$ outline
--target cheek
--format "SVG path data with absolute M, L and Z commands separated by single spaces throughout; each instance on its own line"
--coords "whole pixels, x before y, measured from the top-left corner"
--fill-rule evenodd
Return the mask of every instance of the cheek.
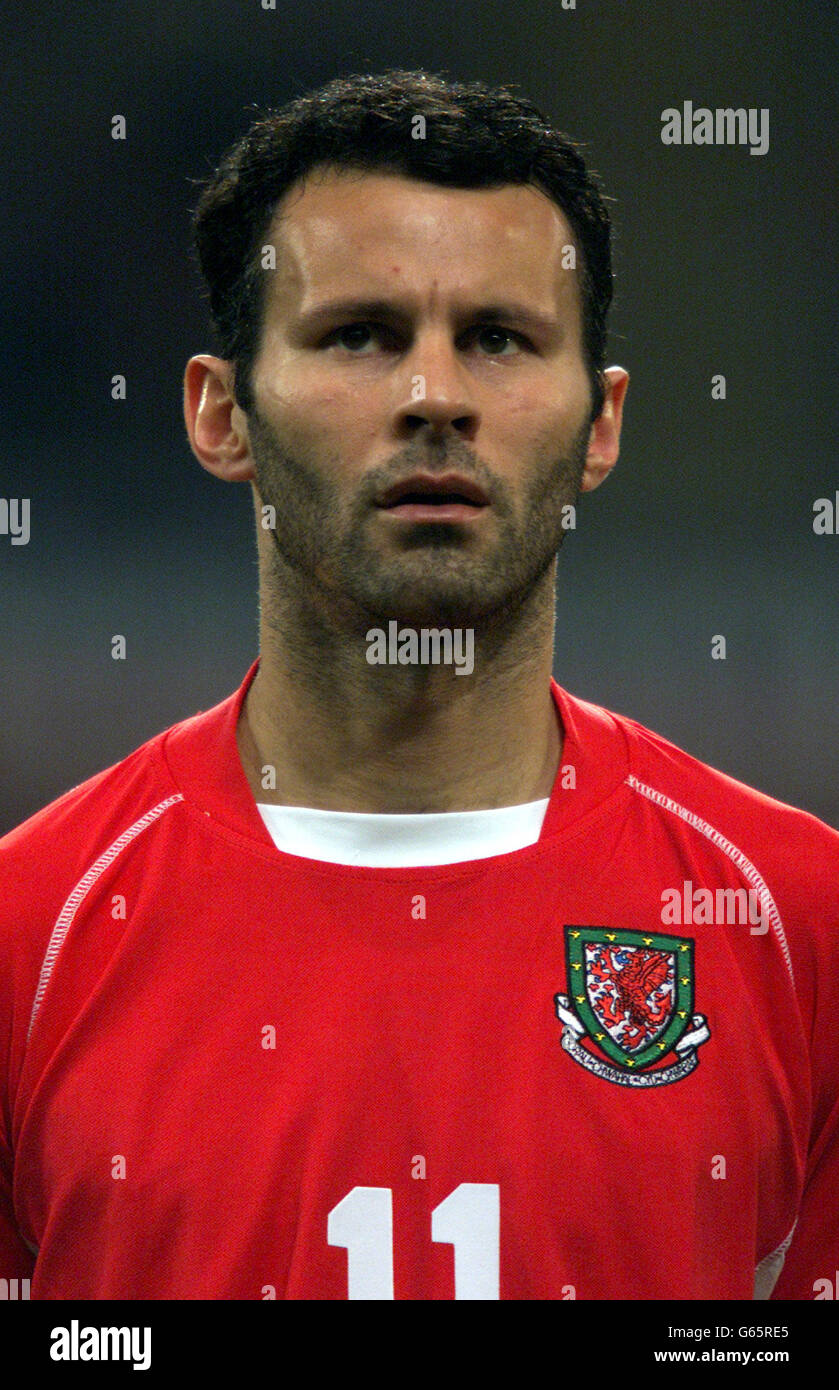
M 263 412 L 285 449 L 301 463 L 335 485 L 341 479 L 341 487 L 349 493 L 377 456 L 381 424 L 371 393 L 356 385 L 286 381 L 283 391 L 267 391 L 263 399 Z
M 550 399 L 543 392 L 508 403 L 496 422 L 493 434 L 503 450 L 514 457 L 538 457 L 565 450 L 575 438 L 587 416 L 588 404 L 588 391 L 584 390 L 570 399 L 567 394 Z
M 591 402 L 591 384 L 584 364 L 578 354 L 570 352 L 546 376 L 534 381 L 530 390 L 524 393 L 520 399 L 510 403 L 510 416 L 519 430 L 527 430 L 532 437 L 541 441 L 548 439 L 561 446 L 570 444 L 588 421 Z
M 305 374 L 296 373 L 291 369 L 279 367 L 269 376 L 262 377 L 259 382 L 259 398 L 276 418 L 326 412 L 341 409 L 345 403 L 346 392 L 337 387 L 334 382 L 324 382 Z
M 278 372 L 273 379 L 261 382 L 260 409 L 279 431 L 295 437 L 328 444 L 337 441 L 345 443 L 363 432 L 370 407 L 367 394 L 341 382 L 318 380 L 309 376 Z

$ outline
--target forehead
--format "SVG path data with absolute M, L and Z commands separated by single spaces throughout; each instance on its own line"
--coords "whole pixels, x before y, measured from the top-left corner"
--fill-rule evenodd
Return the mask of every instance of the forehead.
M 513 293 L 547 309 L 569 308 L 577 303 L 576 275 L 562 268 L 563 249 L 576 243 L 572 229 L 561 209 L 541 191 L 527 184 L 485 189 L 448 188 L 389 173 L 370 173 L 330 168 L 318 170 L 286 193 L 275 213 L 269 240 L 278 248 L 272 298 L 303 310 L 309 301 L 357 284 L 422 293 L 432 287 L 439 295 L 488 296 Z

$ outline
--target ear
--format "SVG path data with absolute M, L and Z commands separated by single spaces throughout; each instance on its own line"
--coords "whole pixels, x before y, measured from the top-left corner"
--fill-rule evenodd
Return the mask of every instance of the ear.
M 628 373 L 620 367 L 614 366 L 605 369 L 605 399 L 600 413 L 591 426 L 587 455 L 580 486 L 581 491 L 590 491 L 598 486 L 607 478 L 618 459 L 624 397 L 629 383 Z
M 247 481 L 256 478 L 250 450 L 246 415 L 236 403 L 232 389 L 232 363 L 203 353 L 191 358 L 187 363 L 184 380 L 184 418 L 191 448 L 201 465 L 215 476 L 226 481 Z

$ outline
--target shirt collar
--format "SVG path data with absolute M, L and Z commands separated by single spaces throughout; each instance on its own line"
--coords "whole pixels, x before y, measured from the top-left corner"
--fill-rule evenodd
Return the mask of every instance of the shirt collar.
M 243 703 L 260 664 L 257 657 L 248 670 L 238 690 L 217 705 L 171 728 L 163 738 L 162 755 L 186 800 L 230 830 L 277 852 L 251 791 L 239 755 L 236 730 Z M 550 689 L 563 735 L 562 755 L 538 844 L 562 834 L 600 804 L 624 781 L 630 768 L 626 738 L 616 718 L 604 709 L 572 696 L 551 679 Z

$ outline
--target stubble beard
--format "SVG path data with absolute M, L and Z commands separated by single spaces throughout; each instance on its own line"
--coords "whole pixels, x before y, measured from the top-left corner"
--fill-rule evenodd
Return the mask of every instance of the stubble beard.
M 508 485 L 494 474 L 458 439 L 436 446 L 414 442 L 387 464 L 365 475 L 350 498 L 343 500 L 333 480 L 341 470 L 327 461 L 310 459 L 303 447 L 285 442 L 274 428 L 253 410 L 249 416 L 249 432 L 260 502 L 275 509 L 271 574 L 262 578 L 269 585 L 268 607 L 287 608 L 294 595 L 327 626 L 330 620 L 359 632 L 395 620 L 402 626 L 430 625 L 496 630 L 515 619 L 537 591 L 546 602 L 545 582 L 566 533 L 564 508 L 577 503 L 591 425 L 587 419 L 564 454 L 542 457 L 531 469 L 527 486 L 518 506 Z M 444 523 L 401 527 L 396 541 L 381 543 L 382 530 L 393 523 L 376 515 L 373 500 L 395 481 L 420 469 L 430 472 L 460 471 L 478 483 L 491 497 L 492 515 L 461 527 Z M 491 543 L 481 542 L 478 530 L 488 524 L 495 531 Z

